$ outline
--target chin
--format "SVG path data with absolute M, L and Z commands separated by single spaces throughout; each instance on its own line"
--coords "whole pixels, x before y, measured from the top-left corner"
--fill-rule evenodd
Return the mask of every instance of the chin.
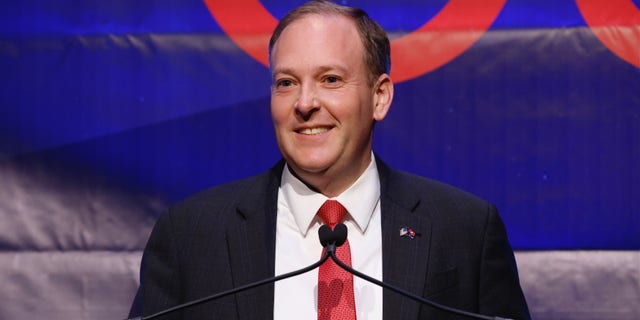
M 312 174 L 320 173 L 326 171 L 327 167 L 324 165 L 316 163 L 312 163 L 304 162 L 303 163 L 297 162 L 295 166 L 295 169 L 307 173 L 314 173 Z
M 324 172 L 330 167 L 330 162 L 326 159 L 310 159 L 306 158 L 299 161 L 288 161 L 288 163 L 292 164 L 293 168 L 296 172 L 300 170 L 299 174 L 303 173 L 316 174 Z

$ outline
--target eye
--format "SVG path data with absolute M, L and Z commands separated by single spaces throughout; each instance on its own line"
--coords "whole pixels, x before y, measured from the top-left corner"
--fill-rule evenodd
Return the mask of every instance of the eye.
M 282 79 L 277 81 L 276 82 L 276 87 L 289 87 L 293 85 L 293 81 L 289 79 Z
M 339 78 L 335 76 L 330 76 L 326 77 L 325 81 L 329 83 L 335 83 L 339 81 Z
M 323 78 L 323 81 L 326 85 L 336 87 L 334 86 L 338 86 L 342 83 L 342 79 L 338 76 L 332 75 L 328 75 Z

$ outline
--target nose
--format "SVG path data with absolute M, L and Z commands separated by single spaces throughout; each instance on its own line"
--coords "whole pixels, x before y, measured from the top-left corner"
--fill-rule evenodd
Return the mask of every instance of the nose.
M 311 116 L 319 107 L 319 102 L 317 98 L 315 89 L 310 85 L 306 84 L 301 87 L 300 94 L 297 101 L 295 106 L 296 112 L 299 116 L 301 116 L 304 120 L 308 120 Z

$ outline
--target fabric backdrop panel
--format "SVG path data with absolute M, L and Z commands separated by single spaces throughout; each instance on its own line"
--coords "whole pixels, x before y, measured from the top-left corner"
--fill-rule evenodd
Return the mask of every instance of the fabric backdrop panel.
M 154 221 L 169 205 L 204 188 L 262 172 L 280 160 L 269 111 L 271 78 L 267 63 L 265 42 L 278 19 L 303 1 L 251 0 L 148 0 L 142 1 L 8 0 L 0 2 L 0 278 L 2 283 L 0 318 L 71 318 L 111 319 L 123 317 L 135 292 L 139 259 Z M 640 41 L 640 0 L 591 1 L 587 0 L 356 0 L 339 2 L 364 8 L 387 30 L 392 42 L 392 77 L 395 81 L 395 100 L 387 119 L 376 125 L 374 152 L 392 166 L 461 187 L 498 205 L 521 266 L 523 285 L 535 317 L 553 319 L 638 319 L 638 310 L 626 302 L 638 300 L 640 232 Z
M 640 249 L 640 213 L 636 200 L 640 194 L 640 76 L 639 67 L 622 58 L 602 41 L 588 22 L 589 12 L 572 1 L 489 1 L 497 3 L 493 18 L 482 10 L 457 10 L 472 4 L 458 1 L 349 1 L 366 9 L 388 30 L 393 43 L 405 37 L 431 45 L 422 53 L 408 52 L 406 47 L 394 46 L 402 63 L 419 66 L 446 55 L 451 59 L 418 76 L 396 82 L 396 97 L 388 118 L 377 126 L 374 147 L 379 156 L 394 166 L 464 188 L 498 204 L 516 249 Z M 60 185 L 75 190 L 78 197 L 89 190 L 137 195 L 164 207 L 199 189 L 260 172 L 279 160 L 269 113 L 270 71 L 225 32 L 232 27 L 213 18 L 228 9 L 224 2 L 178 1 L 27 1 L 4 1 L 0 6 L 0 76 L 1 90 L 0 149 L 5 169 L 28 180 L 40 181 L 43 171 Z M 638 20 L 613 15 L 609 26 L 623 44 L 637 45 Z M 246 1 L 243 13 L 264 11 L 276 20 L 300 1 Z M 72 201 L 57 208 L 66 214 L 83 216 L 87 210 Z M 23 189 L 20 199 L 28 203 L 43 197 Z M 466 49 L 447 55 L 456 42 L 469 43 Z M 239 15 L 234 22 L 251 30 L 252 22 Z M 447 30 L 420 28 L 436 21 Z M 113 216 L 112 211 L 95 209 L 90 214 Z M 484 28 L 475 23 L 483 19 L 489 22 Z M 455 19 L 444 17 L 450 11 Z M 613 14 L 619 5 L 611 5 Z M 479 34 L 478 41 L 468 40 Z

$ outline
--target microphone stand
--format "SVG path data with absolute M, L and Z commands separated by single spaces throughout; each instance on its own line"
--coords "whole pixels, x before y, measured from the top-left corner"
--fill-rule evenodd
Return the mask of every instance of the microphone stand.
M 423 303 L 438 309 L 467 317 L 486 320 L 511 320 L 513 319 L 498 317 L 492 317 L 474 313 L 461 310 L 442 305 L 402 289 L 383 282 L 362 273 L 348 266 L 338 259 L 335 254 L 335 250 L 327 250 L 332 260 L 343 269 L 369 282 L 373 283 L 386 289 L 388 289 L 419 302 Z
M 126 319 L 127 320 L 146 320 L 155 318 L 181 309 L 187 308 L 191 306 L 196 305 L 212 300 L 220 298 L 242 291 L 251 289 L 266 284 L 275 282 L 302 274 L 312 270 L 320 266 L 332 255 L 334 250 L 324 250 L 326 251 L 319 261 L 307 267 L 277 276 L 265 279 L 228 290 L 208 296 L 169 308 L 148 316 L 142 316 Z

